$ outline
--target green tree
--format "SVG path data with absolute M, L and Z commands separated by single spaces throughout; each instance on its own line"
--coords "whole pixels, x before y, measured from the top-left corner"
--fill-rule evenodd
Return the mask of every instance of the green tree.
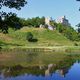
M 0 0 L 0 9 L 4 6 L 10 8 L 17 8 L 15 9 L 20 10 L 22 6 L 23 8 L 24 6 L 27 2 L 26 0 Z
M 43 26 L 45 23 L 45 17 L 40 17 L 42 18 L 37 17 L 30 19 L 29 17 L 27 20 L 23 19 L 20 19 L 20 23 L 21 22 L 23 26 L 34 27 L 39 27 L 41 23 Z
M 6 25 L 7 28 L 8 28 L 9 24 L 12 24 L 12 21 L 14 23 L 14 21 L 18 19 L 14 14 L 14 13 L 10 12 L 10 13 L 7 13 L 2 11 L 2 12 L 0 12 L 0 29 L 4 29 L 5 30 L 5 28 L 4 25 Z M 20 10 L 21 9 L 21 7 L 24 7 L 27 2 L 26 0 L 0 0 L 0 9 L 2 9 L 3 6 L 8 7 L 8 8 L 14 8 L 18 10 Z M 13 20 L 13 17 L 16 18 Z M 8 21 L 11 20 L 11 23 Z M 8 22 L 10 23 L 8 24 Z M 4 18 L 4 21 L 3 18 Z M 11 19 L 12 19 L 12 20 Z M 8 30 L 8 29 L 7 30 Z M 3 31 L 3 30 L 2 31 Z
M 61 24 L 57 24 L 57 25 L 56 29 L 62 34 L 69 39 L 73 41 L 79 41 L 78 33 L 70 26 L 66 26 Z
M 78 31 L 77 29 L 78 33 L 80 33 L 80 23 L 76 25 L 78 27 Z

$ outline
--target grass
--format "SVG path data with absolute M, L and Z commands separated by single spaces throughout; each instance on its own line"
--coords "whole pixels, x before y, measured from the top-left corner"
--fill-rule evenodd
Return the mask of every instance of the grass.
M 47 47 L 62 46 L 74 46 L 74 42 L 71 41 L 61 34 L 56 30 L 53 31 L 45 29 L 35 28 L 30 28 L 24 27 L 19 30 L 15 31 L 11 29 L 9 29 L 9 34 L 4 34 L 0 33 L 0 41 L 1 47 L 6 48 L 7 48 L 22 47 L 20 48 L 24 47 L 22 48 L 26 47 L 24 48 L 31 47 Z M 29 42 L 26 40 L 27 32 L 31 32 L 34 36 L 34 37 L 38 39 L 38 42 Z

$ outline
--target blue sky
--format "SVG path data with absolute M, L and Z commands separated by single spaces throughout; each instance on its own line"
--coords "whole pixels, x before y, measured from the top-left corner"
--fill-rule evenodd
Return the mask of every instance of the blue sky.
M 68 18 L 66 19 L 69 19 L 69 21 L 73 27 L 76 27 L 74 26 L 80 22 L 80 12 L 78 10 L 80 6 L 80 2 L 78 2 L 75 0 L 28 0 L 28 4 L 19 11 L 15 10 L 17 9 L 13 9 L 5 8 L 6 7 L 2 8 L 3 11 L 10 12 L 11 11 L 17 13 L 19 17 L 25 18 L 29 18 L 38 16 L 42 17 L 43 16 L 48 17 L 49 16 L 53 18 L 54 19 L 56 19 L 64 15 Z

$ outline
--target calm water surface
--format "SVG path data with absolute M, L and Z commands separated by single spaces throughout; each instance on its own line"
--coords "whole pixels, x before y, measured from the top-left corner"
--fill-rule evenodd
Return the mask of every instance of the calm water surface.
M 66 71 L 68 72 L 64 72 L 64 70 L 60 71 L 62 70 L 57 70 L 54 72 L 48 75 L 44 75 L 40 74 L 41 75 L 31 74 L 27 74 L 27 72 L 25 72 L 25 74 L 13 76 L 9 76 L 9 75 L 5 77 L 5 75 L 3 74 L 0 75 L 0 80 L 80 80 L 80 63 L 76 63 L 78 62 L 74 63 L 71 67 L 72 68 L 68 68 L 70 69 Z
M 0 54 L 0 80 L 80 80 L 80 55 L 78 54 L 73 54 L 69 53 L 65 54 L 59 53 L 53 53 L 47 52 L 49 53 L 37 52 L 32 53 L 34 52 L 25 53 L 27 52 L 16 53 L 12 52 L 14 53 L 9 53 L 6 55 L 6 53 L 2 54 Z M 7 56 L 5 58 L 4 54 L 5 55 Z

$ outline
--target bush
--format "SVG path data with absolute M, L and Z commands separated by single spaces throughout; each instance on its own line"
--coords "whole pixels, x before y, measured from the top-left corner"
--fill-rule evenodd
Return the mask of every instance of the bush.
M 74 46 L 78 46 L 78 44 L 76 43 L 74 43 Z
M 32 41 L 33 37 L 33 35 L 30 31 L 29 33 L 28 31 L 26 39 L 29 41 Z
M 32 33 L 30 32 L 27 33 L 27 38 L 26 39 L 30 42 L 37 42 L 39 40 L 35 38 L 34 38 Z

